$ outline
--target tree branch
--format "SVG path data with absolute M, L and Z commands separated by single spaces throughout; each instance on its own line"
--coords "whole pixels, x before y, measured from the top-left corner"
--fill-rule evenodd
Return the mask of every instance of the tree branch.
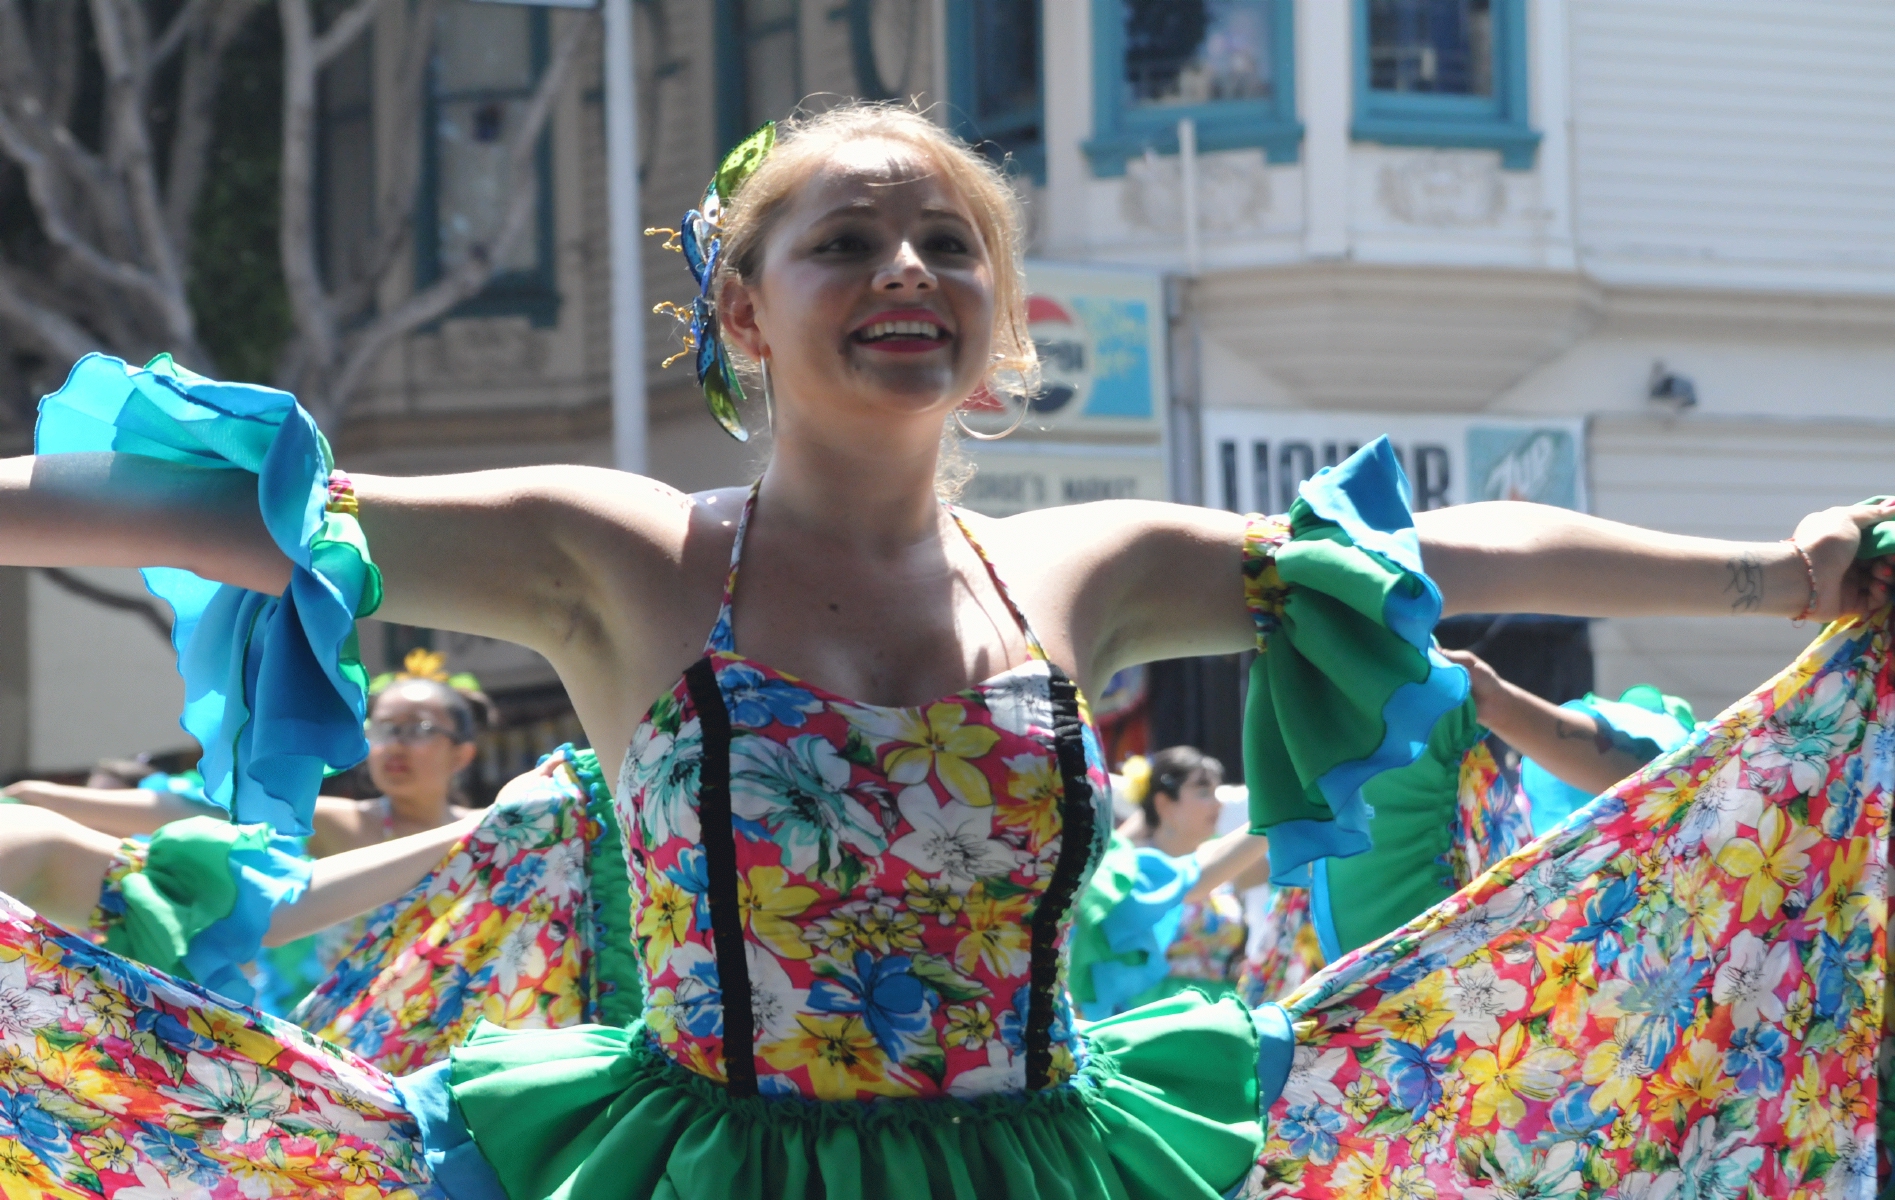
M 314 68 L 319 70 L 327 65 L 352 42 L 363 33 L 387 0 L 360 0 L 357 4 L 330 23 L 329 28 L 313 41 L 312 53 Z
M 139 618 L 169 645 L 171 641 L 172 621 L 155 601 L 143 597 L 129 596 L 95 585 L 64 568 L 38 568 L 45 579 L 69 594 L 113 610 L 126 612 Z
M 169 153 L 165 202 L 165 225 L 182 262 L 191 262 L 192 220 L 204 184 L 214 141 L 216 108 L 224 60 L 229 48 L 257 10 L 254 0 L 220 0 L 216 9 L 188 41 L 179 86 L 178 109 Z
M 183 300 L 182 276 L 178 259 L 169 238 L 158 190 L 148 127 L 145 120 L 146 96 L 142 46 L 134 45 L 125 28 L 128 15 L 120 10 L 118 0 L 92 0 L 91 8 L 95 37 L 105 77 L 108 115 L 107 158 L 122 178 L 143 260 L 157 277 L 157 284 L 176 301 L 165 310 L 175 333 L 182 339 L 194 342 L 194 320 Z
M 396 104 L 391 125 L 384 140 L 393 149 L 386 184 L 381 188 L 372 232 L 374 241 L 361 272 L 335 289 L 331 309 L 345 319 L 365 309 L 372 302 L 384 278 L 411 243 L 419 185 L 421 152 L 420 124 L 423 108 L 420 103 Z M 409 33 L 394 85 L 395 96 L 419 97 L 426 82 L 426 69 L 431 58 L 440 0 L 419 0 L 407 15 Z
M 530 179 L 536 147 L 587 32 L 594 29 L 592 17 L 569 15 L 546 70 L 522 115 L 509 146 L 506 192 L 511 198 L 501 227 L 487 246 L 472 246 L 463 262 L 441 280 L 350 337 L 347 357 L 326 398 L 327 420 L 337 423 L 376 361 L 394 340 L 440 317 L 462 301 L 478 293 L 493 276 L 496 264 L 507 259 L 526 231 L 538 191 Z
M 50 242 L 67 256 L 67 261 L 93 279 L 145 303 L 167 328 L 192 327 L 188 310 L 183 310 L 183 295 L 168 290 L 139 269 L 112 259 L 77 233 L 65 214 L 56 174 L 44 153 L 11 121 L 4 108 L 0 106 L 0 151 L 21 165 L 42 231 Z
M 28 297 L 25 282 L 6 264 L 0 262 L 0 320 L 13 330 L 17 336 L 54 359 L 69 363 L 90 352 L 101 348 L 96 338 L 64 315 L 35 302 Z
M 336 344 L 334 320 L 316 259 L 313 202 L 315 96 L 317 71 L 311 15 L 307 0 L 278 0 L 284 60 L 283 132 L 281 150 L 279 248 L 284 281 L 306 368 L 320 372 L 335 360 Z M 322 402 L 317 396 L 304 396 L 305 403 Z
M 197 28 L 206 8 L 219 0 L 187 0 L 152 46 L 145 65 L 148 71 L 155 70 L 184 45 L 187 38 Z

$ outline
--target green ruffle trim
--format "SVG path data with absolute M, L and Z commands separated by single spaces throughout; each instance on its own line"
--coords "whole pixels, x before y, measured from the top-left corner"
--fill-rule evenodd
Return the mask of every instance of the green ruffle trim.
M 250 1002 L 255 991 L 238 968 L 255 957 L 275 906 L 298 898 L 309 881 L 309 864 L 291 853 L 289 840 L 275 836 L 267 825 L 235 825 L 216 817 L 193 817 L 165 824 L 150 838 L 142 868 L 124 874 L 111 894 L 102 895 L 106 948 L 164 972 L 196 981 L 240 1002 Z
M 452 1057 L 450 1091 L 467 1128 L 511 1200 L 637 1200 L 657 1196 L 848 1200 L 889 1196 L 1009 1200 L 1058 1194 L 1080 1200 L 1213 1200 L 1244 1180 L 1262 1147 L 1257 1031 L 1248 1012 L 1236 1001 L 1212 1002 L 1194 991 L 1087 1028 L 1088 1062 L 1072 1085 L 1033 1094 L 866 1102 L 821 1102 L 798 1098 L 732 1097 L 721 1085 L 682 1069 L 651 1046 L 643 1025 L 510 1032 L 482 1023 Z
M 1280 605 L 1252 669 L 1245 714 L 1244 751 L 1253 832 L 1270 836 L 1273 883 L 1310 887 L 1310 863 L 1365 853 L 1373 843 L 1365 785 L 1385 772 L 1407 766 L 1426 750 L 1438 722 L 1458 712 L 1471 723 L 1473 711 L 1466 673 L 1434 650 L 1431 633 L 1441 611 L 1440 594 L 1422 569 L 1419 541 L 1408 508 L 1407 486 L 1385 438 L 1305 483 L 1288 516 L 1292 534 L 1268 565 L 1278 580 L 1262 590 Z
M 591 1009 L 600 1023 L 621 1028 L 642 1016 L 643 982 L 631 915 L 631 889 L 610 786 L 604 776 L 595 749 L 578 749 L 568 745 L 560 748 L 587 792 L 587 814 L 601 831 L 588 852 L 590 886 L 596 936 Z
M 1435 725 L 1424 752 L 1413 764 L 1378 776 L 1363 786 L 1363 796 L 1373 810 L 1374 845 L 1368 852 L 1352 857 L 1328 859 L 1319 864 L 1317 886 L 1312 897 L 1312 916 L 1328 962 L 1399 928 L 1460 889 L 1450 864 L 1463 758 L 1485 737 L 1470 702 L 1448 713 Z

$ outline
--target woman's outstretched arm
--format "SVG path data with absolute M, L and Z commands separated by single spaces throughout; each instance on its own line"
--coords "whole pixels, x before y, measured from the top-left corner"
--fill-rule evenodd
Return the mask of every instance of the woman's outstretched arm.
M 313 864 L 310 886 L 296 902 L 275 909 L 264 945 L 281 945 L 370 911 L 402 896 L 436 867 L 452 847 L 479 823 L 480 813 L 434 829 L 319 859 Z
M 1549 506 L 1514 502 L 1483 502 L 1417 514 L 1426 569 L 1442 590 L 1445 612 L 1535 612 L 1598 617 L 1677 615 L 1808 615 L 1819 620 L 1875 608 L 1889 601 L 1890 564 L 1864 565 L 1854 559 L 1862 529 L 1895 517 L 1895 505 L 1834 507 L 1807 516 L 1797 525 L 1791 542 L 1735 542 L 1662 533 Z
M 220 808 L 172 792 L 141 788 L 94 788 L 63 785 L 28 779 L 0 789 L 0 796 L 28 805 L 58 813 L 100 833 L 123 837 L 152 833 L 166 823 L 194 816 L 226 816 Z

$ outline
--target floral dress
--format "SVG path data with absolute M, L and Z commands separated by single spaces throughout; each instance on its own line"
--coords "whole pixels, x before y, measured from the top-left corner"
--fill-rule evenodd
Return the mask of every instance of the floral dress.
M 1469 887 L 1402 929 L 1344 958 L 1282 1003 L 1298 1034 L 1293 1068 L 1270 1113 L 1268 1146 L 1245 1191 L 1254 1196 L 1480 1197 L 1871 1197 L 1876 1191 L 1878 1080 L 1886 971 L 1884 886 L 1890 793 L 1895 789 L 1895 678 L 1891 677 L 1889 611 L 1838 623 L 1785 672 L 1541 840 L 1492 867 Z

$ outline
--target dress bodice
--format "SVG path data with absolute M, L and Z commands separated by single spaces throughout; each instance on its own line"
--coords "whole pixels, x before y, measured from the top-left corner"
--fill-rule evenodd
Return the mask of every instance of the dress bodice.
M 731 576 L 705 655 L 645 716 L 628 751 L 615 795 L 632 888 L 634 931 L 646 988 L 646 1021 L 663 1053 L 687 1068 L 743 1091 L 833 1099 L 1019 1091 L 1063 1083 L 1078 1069 L 1064 975 L 1066 914 L 1110 833 L 1109 793 L 1097 741 L 1075 686 L 1043 653 L 1022 619 L 1032 659 L 964 691 L 918 707 L 864 704 L 835 695 L 737 654 L 731 632 L 730 608 L 749 505 L 733 546 Z

